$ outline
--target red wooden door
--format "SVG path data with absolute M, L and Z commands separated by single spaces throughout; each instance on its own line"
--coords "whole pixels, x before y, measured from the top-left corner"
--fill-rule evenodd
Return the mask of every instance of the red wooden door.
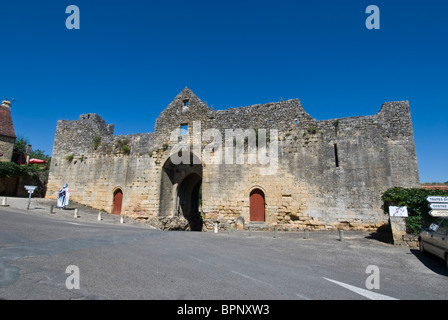
M 253 221 L 265 221 L 265 201 L 264 194 L 261 190 L 257 189 L 256 189 L 251 192 L 250 197 L 250 220 Z
M 122 206 L 123 194 L 121 190 L 117 190 L 114 194 L 114 205 L 113 214 L 117 214 L 117 215 L 121 214 Z

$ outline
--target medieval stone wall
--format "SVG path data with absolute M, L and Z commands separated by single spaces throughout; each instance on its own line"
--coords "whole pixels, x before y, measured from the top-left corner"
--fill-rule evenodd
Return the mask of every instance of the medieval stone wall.
M 182 200 L 178 199 L 186 178 L 191 172 L 202 178 L 202 210 L 207 222 L 216 221 L 223 223 L 234 222 L 239 216 L 250 222 L 250 194 L 253 189 L 261 189 L 265 196 L 265 225 L 292 229 L 328 229 L 341 227 L 362 228 L 375 228 L 386 222 L 387 218 L 382 209 L 381 193 L 393 186 L 418 187 L 419 179 L 412 124 L 408 101 L 385 103 L 376 115 L 319 121 L 306 114 L 298 99 L 252 106 L 213 111 L 186 87 L 158 117 L 153 133 L 113 136 L 113 125 L 108 125 L 97 114 L 85 114 L 75 121 L 58 121 L 49 178 L 47 197 L 54 198 L 64 183 L 68 183 L 71 190 L 71 199 L 109 212 L 113 210 L 113 194 L 119 187 L 123 192 L 123 214 L 157 219 L 182 213 Z M 205 140 L 189 150 L 200 160 L 190 169 L 184 165 L 174 165 L 169 161 L 174 142 L 170 138 L 171 132 L 179 129 L 181 125 L 188 125 L 189 138 L 193 136 L 193 123 L 200 123 L 200 136 L 209 129 L 216 129 L 224 138 L 226 129 L 266 129 L 268 134 L 268 147 L 278 146 L 278 167 L 274 175 L 260 175 L 261 164 L 221 164 L 205 163 L 201 153 L 211 142 Z M 275 141 L 269 141 L 269 132 L 274 129 L 279 131 Z M 223 153 L 227 150 L 223 140 Z

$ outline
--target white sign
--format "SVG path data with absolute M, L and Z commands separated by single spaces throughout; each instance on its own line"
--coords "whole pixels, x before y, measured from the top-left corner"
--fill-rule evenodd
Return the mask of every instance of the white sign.
M 391 217 L 408 217 L 408 212 L 407 207 L 403 207 L 389 206 L 389 213 Z
M 429 202 L 446 203 L 448 203 L 448 197 L 440 196 L 429 196 L 425 199 Z
M 448 203 L 430 203 L 429 206 L 431 209 L 448 210 Z
M 28 193 L 32 194 L 35 190 L 36 188 L 37 190 L 37 186 L 24 186 L 25 188 L 28 192 Z
M 429 213 L 431 216 L 436 217 L 448 217 L 448 210 L 431 210 Z

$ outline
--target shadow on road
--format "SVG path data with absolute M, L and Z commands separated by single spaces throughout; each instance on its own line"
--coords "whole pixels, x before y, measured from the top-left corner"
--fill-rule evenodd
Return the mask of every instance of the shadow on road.
M 423 253 L 423 254 L 417 249 L 410 249 L 410 254 L 412 254 L 423 264 L 429 269 L 434 272 L 441 275 L 448 276 L 448 268 L 446 268 L 445 262 L 441 259 L 435 256 L 428 253 Z
M 387 232 L 382 230 L 378 230 L 378 231 L 370 233 L 369 235 L 364 238 L 369 239 L 371 239 L 379 241 L 385 243 L 389 244 L 393 244 L 393 240 L 391 232 Z

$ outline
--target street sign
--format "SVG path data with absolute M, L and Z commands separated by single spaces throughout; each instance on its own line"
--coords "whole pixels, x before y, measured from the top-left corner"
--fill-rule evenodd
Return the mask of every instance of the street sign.
M 448 197 L 440 196 L 429 196 L 425 199 L 429 202 L 444 203 L 448 203 Z
M 444 210 L 448 210 L 448 203 L 430 203 L 429 206 L 432 209 Z
M 436 217 L 448 217 L 448 210 L 431 210 L 429 213 L 431 216 Z
M 391 217 L 408 217 L 408 212 L 407 207 L 405 207 L 389 206 L 389 213 Z
M 35 190 L 35 189 L 39 188 L 36 186 L 24 186 L 26 190 L 27 190 L 29 194 L 32 194 Z
M 27 206 L 27 208 L 25 209 L 29 210 L 31 198 L 32 195 L 35 190 L 36 189 L 39 187 L 35 186 L 24 186 L 27 191 L 28 191 L 29 195 Z

